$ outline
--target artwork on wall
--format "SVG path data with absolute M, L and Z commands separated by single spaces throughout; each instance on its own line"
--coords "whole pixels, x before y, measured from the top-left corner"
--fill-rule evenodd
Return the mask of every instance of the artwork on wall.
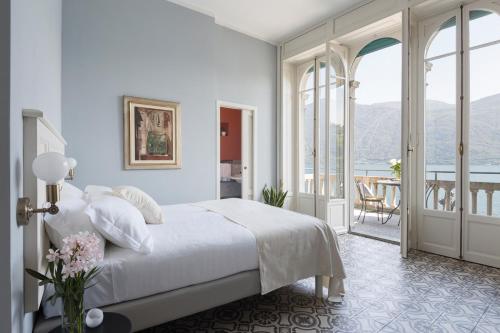
M 180 107 L 179 103 L 166 101 L 124 96 L 124 163 L 125 169 L 166 169 L 181 168 L 181 128 Z

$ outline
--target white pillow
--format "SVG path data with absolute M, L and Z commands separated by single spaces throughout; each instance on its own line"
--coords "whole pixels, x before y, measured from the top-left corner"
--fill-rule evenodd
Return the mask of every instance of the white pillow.
M 49 238 L 53 245 L 59 249 L 62 249 L 63 245 L 63 238 L 81 232 L 87 232 L 96 234 L 100 241 L 99 246 L 102 256 L 104 252 L 106 240 L 93 225 L 88 217 L 84 212 L 88 204 L 82 199 L 69 199 L 67 200 L 62 200 L 57 204 L 59 208 L 59 213 L 55 215 L 46 214 L 44 218 L 45 222 L 45 229 Z
M 97 200 L 107 195 L 111 195 L 113 191 L 111 187 L 96 185 L 87 185 L 85 189 L 85 195 L 86 199 L 90 202 Z
M 120 198 L 112 196 L 104 196 L 92 202 L 85 210 L 95 228 L 101 232 L 104 237 L 113 243 L 121 247 L 128 248 L 141 253 L 151 253 L 153 249 L 153 240 L 149 230 L 140 211 L 128 202 Z
M 65 182 L 64 182 L 61 189 L 60 196 L 61 201 L 72 199 L 82 199 L 84 194 L 84 192 L 75 186 L 69 183 Z
M 113 187 L 113 194 L 127 201 L 137 208 L 142 214 L 146 222 L 150 224 L 160 224 L 164 223 L 164 217 L 163 212 L 161 208 L 153 198 L 141 190 L 135 187 L 131 186 L 119 186 L 117 187 Z

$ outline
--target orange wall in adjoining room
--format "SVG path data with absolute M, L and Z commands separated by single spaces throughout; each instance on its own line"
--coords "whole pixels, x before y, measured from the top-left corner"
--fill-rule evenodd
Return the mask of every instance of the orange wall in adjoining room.
M 220 112 L 220 121 L 221 125 L 224 123 L 228 124 L 228 129 L 227 127 L 228 135 L 226 136 L 220 136 L 220 160 L 241 160 L 241 110 L 226 108 L 221 107 Z

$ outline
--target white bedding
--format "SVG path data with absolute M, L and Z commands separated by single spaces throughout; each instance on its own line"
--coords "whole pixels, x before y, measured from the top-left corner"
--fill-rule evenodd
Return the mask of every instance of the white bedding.
M 102 269 L 95 286 L 87 290 L 85 298 L 86 307 L 98 307 L 143 297 L 225 277 L 241 272 L 258 269 L 258 258 L 256 241 L 252 233 L 242 226 L 228 221 L 221 215 L 199 207 L 184 204 L 180 205 L 163 206 L 166 223 L 157 225 L 148 225 L 154 240 L 154 252 L 146 255 L 112 245 L 107 247 Z M 59 315 L 59 304 L 53 305 L 45 301 L 43 306 L 44 316 L 49 317 Z M 44 298 L 52 293 L 47 289 Z
M 339 251 L 336 234 L 324 221 L 310 216 L 278 208 L 256 201 L 237 199 L 226 199 L 201 202 L 192 204 L 220 214 L 232 221 L 247 228 L 255 236 L 259 257 L 259 266 L 262 294 L 293 283 L 301 279 L 313 276 L 322 277 L 328 277 L 328 297 L 334 301 L 340 301 L 344 291 L 343 279 L 346 277 Z M 317 295 L 322 295 L 322 286 L 317 286 Z

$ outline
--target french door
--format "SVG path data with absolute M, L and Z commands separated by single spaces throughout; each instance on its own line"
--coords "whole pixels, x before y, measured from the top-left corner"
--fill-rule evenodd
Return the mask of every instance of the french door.
M 500 66 L 496 63 L 500 57 L 500 5 L 491 0 L 474 3 L 420 23 L 419 29 L 420 89 L 419 127 L 418 204 L 418 248 L 443 255 L 500 267 L 500 136 L 499 132 L 500 124 Z
M 346 86 L 346 67 L 341 55 L 343 50 L 338 47 L 328 44 L 324 54 L 297 66 L 298 101 L 297 116 L 298 149 L 297 178 L 298 183 L 297 210 L 304 213 L 326 220 L 338 231 L 346 231 L 346 217 L 347 213 L 345 195 L 346 191 L 346 146 L 346 112 L 345 108 L 347 95 Z

